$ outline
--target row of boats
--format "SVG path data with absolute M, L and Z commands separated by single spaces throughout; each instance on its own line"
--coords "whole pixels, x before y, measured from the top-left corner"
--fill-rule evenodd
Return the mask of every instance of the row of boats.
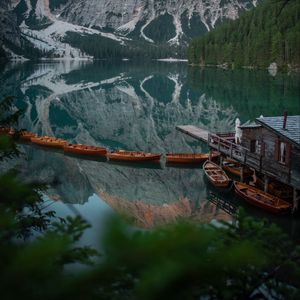
M 65 153 L 71 154 L 92 156 L 99 157 L 105 157 L 111 160 L 125 161 L 132 162 L 159 162 L 163 154 L 154 153 L 150 153 L 137 151 L 132 151 L 118 150 L 110 152 L 106 148 L 97 146 L 86 145 L 82 144 L 73 144 L 69 143 L 65 140 L 47 136 L 40 137 L 35 134 L 31 132 L 26 131 L 22 131 L 17 133 L 17 134 L 21 140 L 31 142 L 37 145 L 54 148 L 59 148 L 63 149 Z M 166 161 L 170 163 L 196 164 L 203 162 L 209 158 L 209 153 L 198 153 L 194 154 L 186 153 L 166 153 Z M 220 155 L 216 152 L 211 154 L 211 158 L 216 158 Z M 7 130 L 7 134 L 12 136 L 16 134 L 12 131 Z M 4 131 L 2 128 L 2 132 Z
M 46 136 L 40 137 L 33 133 L 28 131 L 21 131 L 16 133 L 8 128 L 0 128 L 0 133 L 12 136 L 18 135 L 21 140 L 31 142 L 34 144 L 47 147 L 63 149 L 64 153 L 68 154 L 83 155 L 101 157 L 105 157 L 111 160 L 134 162 L 159 162 L 161 158 L 162 154 L 120 150 L 109 152 L 106 148 L 95 146 L 69 143 L 65 140 Z M 216 152 L 210 153 L 199 153 L 195 154 L 185 153 L 166 153 L 166 163 L 191 164 L 196 164 L 204 162 L 203 167 L 205 173 L 210 182 L 217 188 L 228 188 L 232 181 L 225 172 L 224 170 L 236 176 L 240 176 L 240 165 L 236 162 L 229 160 L 223 161 L 222 167 L 210 161 L 220 155 Z M 291 204 L 277 196 L 265 192 L 253 186 L 236 181 L 234 181 L 235 193 L 251 204 L 258 206 L 273 213 L 278 213 L 286 211 L 291 208 Z M 244 169 L 244 176 L 251 176 L 254 172 L 249 169 Z
M 273 213 L 281 213 L 289 211 L 291 208 L 291 204 L 277 196 L 267 193 L 253 186 L 238 181 L 234 181 L 234 189 L 236 194 L 251 204 Z M 222 167 L 216 164 L 211 161 L 206 161 L 203 166 L 204 171 L 208 179 L 215 187 L 220 188 L 226 188 L 230 186 L 231 180 L 222 168 Z

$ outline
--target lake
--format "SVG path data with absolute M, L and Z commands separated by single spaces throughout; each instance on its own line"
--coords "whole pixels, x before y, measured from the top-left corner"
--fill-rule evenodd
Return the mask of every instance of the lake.
M 266 71 L 242 70 L 226 70 L 211 68 L 188 67 L 186 63 L 148 62 L 109 62 L 105 61 L 87 62 L 80 61 L 46 62 L 11 63 L 1 67 L 1 98 L 8 95 L 16 96 L 17 106 L 25 111 L 19 126 L 39 134 L 63 138 L 73 143 L 78 143 L 103 146 L 112 150 L 119 149 L 164 153 L 171 152 L 207 152 L 207 145 L 186 136 L 175 129 L 176 125 L 192 124 L 217 132 L 233 131 L 236 117 L 240 118 L 242 123 L 260 116 L 277 116 L 286 111 L 291 115 L 300 114 L 300 74 L 279 74 L 274 77 Z M 59 151 L 51 151 L 28 145 L 19 145 L 23 156 L 4 165 L 2 169 L 14 166 L 20 170 L 20 176 L 27 181 L 38 181 L 49 184 L 49 188 L 45 194 L 45 204 L 63 214 L 81 214 L 93 224 L 103 222 L 104 216 L 116 212 L 128 215 L 137 227 L 147 228 L 175 221 L 179 218 L 188 218 L 205 223 L 217 220 L 232 221 L 232 215 L 238 206 L 243 206 L 249 214 L 259 218 L 266 217 L 276 222 L 293 236 L 299 234 L 299 221 L 289 216 L 275 217 L 245 204 L 230 191 L 219 192 L 209 185 L 200 166 L 193 168 L 167 166 L 163 163 L 151 165 L 137 165 L 87 160 L 65 155 Z

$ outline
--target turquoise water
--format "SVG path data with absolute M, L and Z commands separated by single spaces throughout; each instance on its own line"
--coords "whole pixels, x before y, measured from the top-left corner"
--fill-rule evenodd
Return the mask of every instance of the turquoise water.
M 233 131 L 237 116 L 244 122 L 255 119 L 261 115 L 270 116 L 281 115 L 285 110 L 290 114 L 300 114 L 300 76 L 295 74 L 280 74 L 274 77 L 266 71 L 256 71 L 244 70 L 233 71 L 210 68 L 204 69 L 188 67 L 185 63 L 172 63 L 154 62 L 150 63 L 118 62 L 54 62 L 11 64 L 1 68 L 1 97 L 12 95 L 16 97 L 18 106 L 26 111 L 19 126 L 39 134 L 60 137 L 71 142 L 105 146 L 110 149 L 122 149 L 147 151 L 163 153 L 170 152 L 207 152 L 207 146 L 176 131 L 175 125 L 193 124 L 217 132 Z M 139 227 L 150 227 L 172 221 L 180 217 L 186 217 L 202 222 L 209 222 L 213 220 L 232 220 L 231 213 L 239 205 L 243 206 L 250 214 L 260 218 L 271 216 L 257 209 L 247 206 L 230 192 L 218 193 L 205 180 L 201 167 L 191 168 L 168 167 L 163 163 L 156 165 L 133 165 L 81 159 L 64 155 L 58 151 L 49 151 L 28 145 L 20 145 L 23 152 L 22 157 L 9 164 L 17 166 L 26 180 L 37 180 L 50 184 L 46 196 L 54 200 L 60 200 L 75 206 L 77 212 L 87 216 L 91 214 L 86 208 L 99 212 L 99 220 L 102 216 L 102 211 L 126 212 Z M 293 234 L 298 225 L 297 221 L 287 217 L 271 218 Z M 225 211 L 209 200 L 212 192 L 218 195 L 218 204 L 228 207 Z M 101 210 L 104 204 L 110 209 Z

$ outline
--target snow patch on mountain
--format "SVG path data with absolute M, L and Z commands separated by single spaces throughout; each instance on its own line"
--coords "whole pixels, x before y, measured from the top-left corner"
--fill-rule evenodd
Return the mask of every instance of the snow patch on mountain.
M 32 30 L 23 22 L 20 28 L 23 36 L 33 44 L 37 48 L 43 51 L 50 52 L 52 51 L 56 57 L 67 59 L 92 59 L 93 57 L 86 54 L 80 50 L 72 47 L 68 44 L 63 42 L 64 36 L 65 38 L 67 32 L 74 32 L 80 34 L 88 34 L 92 35 L 94 34 L 114 40 L 118 42 L 123 45 L 125 40 L 130 40 L 127 38 L 121 38 L 111 33 L 104 33 L 94 29 L 89 28 L 82 26 L 76 25 L 56 19 L 55 17 L 51 16 L 52 24 L 46 28 L 41 30 Z
M 124 46 L 129 45 L 126 41 L 138 41 L 142 40 L 152 44 L 167 43 L 172 46 L 186 46 L 190 39 L 214 28 L 225 19 L 237 19 L 240 12 L 256 5 L 260 0 L 180 0 L 127 0 L 123 1 L 115 0 L 64 0 L 61 5 L 54 4 L 53 0 L 8 0 L 11 9 L 15 8 L 18 19 L 22 36 L 39 49 L 46 52 L 45 56 L 67 59 L 88 59 L 93 58 L 63 41 L 68 32 L 74 32 L 80 35 L 98 35 L 115 41 Z
M 168 41 L 170 44 L 174 44 L 179 45 L 180 43 L 180 39 L 183 34 L 182 25 L 181 21 L 180 20 L 180 15 L 175 15 L 173 21 L 174 19 L 174 24 L 176 32 L 176 33 L 175 37 L 174 37 Z
M 52 15 L 50 11 L 49 4 L 49 0 L 37 0 L 35 11 L 35 15 L 40 19 L 42 19 L 44 17 L 49 17 L 47 18 L 52 19 Z
M 142 16 L 143 11 L 142 10 L 143 7 L 141 6 L 139 7 L 137 7 L 136 11 L 131 20 L 128 22 L 122 25 L 115 30 L 118 32 L 124 33 L 126 34 L 133 31 L 136 27 L 137 23 L 138 23 Z
M 216 23 L 225 19 L 236 19 L 240 11 L 249 9 L 251 6 L 256 6 L 258 0 L 232 0 L 228 1 L 214 0 L 207 1 L 203 0 L 168 0 L 163 1 L 149 0 L 127 0 L 121 3 L 117 0 L 91 0 L 87 1 L 79 0 L 68 1 L 68 4 L 63 8 L 61 16 L 69 22 L 87 26 L 95 26 L 98 28 L 110 28 L 113 32 L 117 32 L 126 35 L 134 31 L 138 32 L 140 37 L 149 42 L 154 43 L 153 39 L 145 34 L 145 29 L 154 21 L 161 16 L 167 14 L 173 17 L 173 24 L 176 29 L 176 34 L 169 41 L 170 44 L 180 44 L 183 34 L 183 28 L 182 17 L 187 15 L 189 24 L 187 25 L 191 27 L 191 19 L 195 17 L 199 18 L 208 31 L 215 27 Z M 166 24 L 167 27 L 172 24 Z M 140 23 L 141 27 L 137 26 Z

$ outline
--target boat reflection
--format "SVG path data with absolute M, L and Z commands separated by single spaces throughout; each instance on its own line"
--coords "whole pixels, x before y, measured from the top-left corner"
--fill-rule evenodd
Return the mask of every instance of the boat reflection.
M 22 171 L 20 175 L 28 182 L 33 181 L 48 184 L 49 188 L 46 192 L 50 199 L 71 203 L 84 204 L 91 195 L 96 194 L 117 212 L 129 216 L 137 226 L 149 228 L 187 218 L 199 222 L 209 222 L 214 219 L 219 220 L 231 220 L 231 216 L 228 216 L 215 205 L 207 200 L 205 184 L 201 175 L 202 169 L 179 169 L 146 167 L 113 162 L 113 163 L 88 160 L 65 155 L 61 152 L 52 152 L 49 156 L 49 151 L 42 148 L 21 144 L 22 158 L 15 162 Z

